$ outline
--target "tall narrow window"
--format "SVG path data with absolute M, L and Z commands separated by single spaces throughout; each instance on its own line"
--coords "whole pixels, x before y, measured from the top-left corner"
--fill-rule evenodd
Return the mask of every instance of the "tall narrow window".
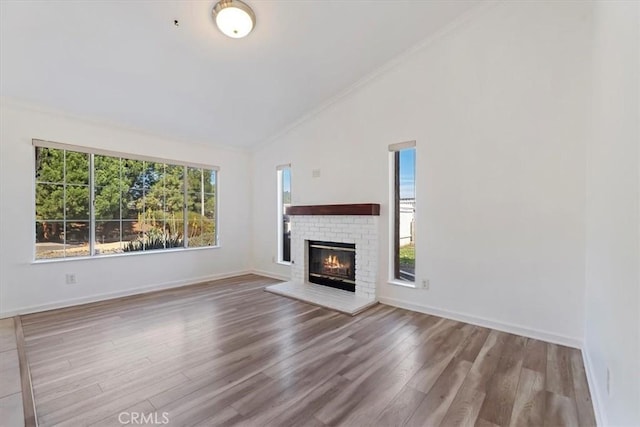
M 217 244 L 215 231 L 216 219 L 216 174 L 214 170 L 191 167 L 187 167 L 187 174 L 187 227 L 188 247 L 202 247 L 213 246 Z
M 290 221 L 289 217 L 286 213 L 286 209 L 291 205 L 291 170 L 290 165 L 286 165 L 277 167 L 278 206 L 278 262 L 283 262 L 287 263 L 291 262 L 291 234 Z
M 392 227 L 393 231 L 393 279 L 404 281 L 415 282 L 415 208 L 416 204 L 415 171 L 416 150 L 414 141 L 398 144 L 390 146 L 392 159 L 393 193 L 392 199 L 393 215 Z

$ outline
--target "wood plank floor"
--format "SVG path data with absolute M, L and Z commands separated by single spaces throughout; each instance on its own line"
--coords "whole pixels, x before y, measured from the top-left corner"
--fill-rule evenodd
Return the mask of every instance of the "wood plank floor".
M 25 426 L 23 400 L 19 361 L 14 322 L 14 318 L 8 318 L 4 319 L 0 319 L 0 424 L 4 427 L 16 427 Z
M 316 426 L 335 425 L 370 426 L 455 426 L 596 425 L 580 352 L 574 349 L 379 304 L 355 318 L 262 291 L 264 287 L 277 282 L 260 276 L 249 275 L 200 285 L 24 316 L 22 319 L 39 423 L 44 426 L 122 425 L 134 413 L 144 413 L 147 423 L 169 421 L 168 425 Z

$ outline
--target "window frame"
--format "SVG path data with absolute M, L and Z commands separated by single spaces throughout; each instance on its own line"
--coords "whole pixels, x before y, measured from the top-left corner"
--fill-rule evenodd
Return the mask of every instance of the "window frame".
M 277 183 L 276 187 L 277 189 L 277 256 L 274 258 L 276 263 L 289 266 L 292 264 L 290 260 L 286 261 L 283 256 L 284 248 L 284 236 L 283 221 L 285 213 L 284 208 L 283 192 L 284 194 L 283 176 L 284 170 L 288 169 L 290 181 L 289 184 L 290 190 L 290 194 L 292 194 L 291 164 L 284 164 L 276 167 Z
M 415 149 L 415 159 L 417 164 L 417 156 L 416 141 L 414 140 L 389 145 L 389 214 L 389 264 L 388 283 L 394 285 L 416 288 L 417 278 L 415 269 L 413 281 L 399 277 L 400 275 L 400 241 L 399 237 L 400 219 L 400 206 L 401 202 L 400 191 L 400 182 L 399 153 L 404 150 L 411 149 Z M 417 166 L 414 169 L 414 184 L 416 204 L 417 207 Z M 414 223 L 416 219 L 417 208 L 414 208 Z M 417 254 L 417 246 L 414 240 L 414 253 Z M 417 264 L 413 267 L 417 270 Z
M 35 224 L 32 228 L 32 263 L 40 263 L 63 262 L 92 259 L 126 256 L 135 256 L 149 254 L 198 250 L 215 249 L 220 248 L 219 217 L 219 206 L 220 198 L 219 193 L 220 167 L 206 164 L 173 160 L 150 156 L 100 149 L 33 138 L 32 143 L 34 159 L 37 148 L 46 148 L 62 150 L 73 152 L 88 154 L 89 168 L 89 255 L 69 257 L 65 256 L 50 258 L 37 258 L 36 242 L 37 234 L 35 225 L 38 221 L 36 213 L 37 163 L 32 161 L 32 224 Z M 95 206 L 96 189 L 95 184 L 95 155 L 122 159 L 158 163 L 174 166 L 181 166 L 184 171 L 184 179 L 182 191 L 184 199 L 182 213 L 183 211 L 184 234 L 182 246 L 150 250 L 110 253 L 96 253 L 96 226 L 99 221 L 96 217 Z M 187 231 L 188 225 L 188 216 L 187 197 L 188 187 L 187 171 L 189 167 L 209 170 L 215 174 L 214 192 L 215 196 L 214 221 L 214 245 L 193 247 L 188 246 L 189 239 Z M 203 206 L 205 197 L 204 186 L 201 186 L 202 200 Z M 122 222 L 122 213 L 119 221 Z M 63 167 L 66 168 L 66 161 Z

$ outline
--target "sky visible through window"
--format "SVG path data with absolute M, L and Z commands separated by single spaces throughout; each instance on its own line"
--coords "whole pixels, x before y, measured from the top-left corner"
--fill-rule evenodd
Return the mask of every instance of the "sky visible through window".
M 284 168 L 282 171 L 282 178 L 283 192 L 287 193 L 288 191 L 290 194 L 291 188 L 291 172 L 289 168 Z
M 413 147 L 412 149 L 407 149 L 399 151 L 400 159 L 400 199 L 415 199 L 415 155 L 416 151 Z

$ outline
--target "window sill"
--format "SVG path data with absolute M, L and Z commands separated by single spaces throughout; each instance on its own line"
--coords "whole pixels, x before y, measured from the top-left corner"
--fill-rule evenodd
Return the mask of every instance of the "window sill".
M 276 264 L 287 266 L 291 266 L 292 264 L 292 262 L 284 261 L 276 261 Z
M 399 280 L 389 280 L 388 283 L 390 285 L 404 287 L 408 288 L 415 289 L 417 288 L 414 282 L 411 282 Z
M 147 255 L 153 254 L 176 253 L 216 249 L 222 248 L 219 244 L 215 246 L 211 246 L 190 248 L 180 248 L 159 250 L 141 251 L 123 253 L 107 254 L 102 254 L 104 255 L 97 254 L 93 256 L 84 256 L 60 258 L 35 259 L 30 264 L 45 264 L 62 262 L 81 261 L 97 259 L 104 259 L 125 257 Z

